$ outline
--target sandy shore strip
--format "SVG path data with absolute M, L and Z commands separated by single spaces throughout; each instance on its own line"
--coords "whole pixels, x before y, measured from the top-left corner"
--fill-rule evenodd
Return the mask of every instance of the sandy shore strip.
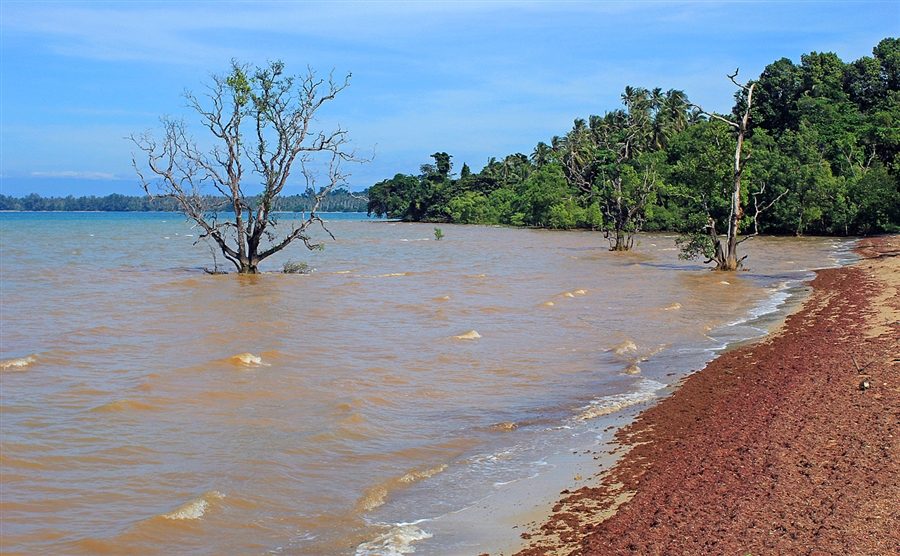
M 857 250 L 865 258 L 853 266 L 819 271 L 812 284 L 813 291 L 801 310 L 790 316 L 781 331 L 761 342 L 729 351 L 686 379 L 675 393 L 649 409 L 615 435 L 624 453 L 614 466 L 598 473 L 595 485 L 565 491 L 547 521 L 521 534 L 528 546 L 518 555 L 809 554 L 900 554 L 900 407 L 900 235 L 863 239 Z

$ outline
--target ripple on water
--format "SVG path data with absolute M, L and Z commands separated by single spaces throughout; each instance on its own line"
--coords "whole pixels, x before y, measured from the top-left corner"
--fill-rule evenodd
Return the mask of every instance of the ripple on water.
M 144 411 L 156 409 L 152 405 L 145 403 L 127 399 L 119 400 L 98 406 L 90 410 L 92 412 L 112 412 L 135 411 Z

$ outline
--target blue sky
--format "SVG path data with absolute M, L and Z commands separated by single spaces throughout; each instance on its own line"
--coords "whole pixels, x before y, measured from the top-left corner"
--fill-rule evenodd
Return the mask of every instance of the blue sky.
M 681 89 L 708 110 L 729 111 L 734 88 L 725 76 L 739 66 L 743 77 L 754 78 L 768 64 L 784 56 L 798 63 L 801 53 L 832 50 L 847 62 L 869 54 L 881 38 L 900 36 L 900 1 L 582 2 L 218 2 L 87 2 L 2 0 L 0 14 L 0 192 L 9 195 L 72 195 L 139 194 L 126 135 L 156 127 L 160 114 L 181 115 L 194 122 L 180 95 L 185 88 L 199 90 L 209 73 L 227 71 L 231 58 L 262 64 L 268 60 L 283 59 L 289 72 L 300 73 L 309 65 L 322 74 L 353 72 L 351 84 L 320 116 L 326 128 L 339 124 L 348 129 L 360 153 L 377 149 L 375 161 L 352 169 L 351 186 L 357 191 L 398 173 L 415 173 L 435 150 L 451 153 L 457 171 L 465 161 L 476 172 L 493 156 L 532 151 L 536 143 L 567 132 L 575 118 L 617 109 L 625 85 Z M 303 192 L 299 179 L 290 193 Z

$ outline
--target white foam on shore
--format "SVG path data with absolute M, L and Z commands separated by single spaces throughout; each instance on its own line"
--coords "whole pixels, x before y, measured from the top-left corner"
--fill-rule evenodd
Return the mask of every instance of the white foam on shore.
M 36 362 L 37 358 L 33 354 L 25 357 L 3 361 L 0 365 L 0 369 L 5 370 L 20 370 Z
M 167 514 L 163 514 L 162 517 L 172 520 L 193 520 L 198 519 L 205 514 L 209 506 L 211 500 L 216 500 L 224 498 L 223 494 L 217 491 L 209 491 L 200 497 L 186 504 Z
M 664 388 L 664 384 L 648 379 L 644 379 L 639 382 L 637 389 L 633 392 L 604 396 L 579 409 L 575 419 L 579 421 L 583 421 L 615 413 L 628 407 L 655 399 L 657 391 Z
M 799 280 L 791 280 L 779 283 L 769 289 L 770 295 L 764 300 L 749 310 L 747 316 L 726 324 L 725 326 L 730 327 L 741 325 L 768 315 L 778 312 L 791 296 L 790 292 L 790 288 L 798 284 Z
M 415 542 L 431 538 L 433 535 L 422 530 L 413 523 L 400 523 L 395 525 L 388 531 L 380 535 L 371 541 L 358 545 L 355 556 L 396 556 L 413 553 L 416 549 L 411 545 Z

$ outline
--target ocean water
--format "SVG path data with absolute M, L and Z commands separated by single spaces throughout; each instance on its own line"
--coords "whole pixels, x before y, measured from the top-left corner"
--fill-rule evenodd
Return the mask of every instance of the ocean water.
M 748 271 L 722 275 L 678 259 L 673 235 L 644 235 L 633 253 L 610 253 L 600 233 L 442 225 L 444 240 L 434 241 L 433 226 L 371 220 L 352 215 L 327 215 L 335 239 L 320 253 L 294 247 L 262 266 L 272 274 L 208 276 L 200 269 L 213 266 L 209 250 L 177 214 L 0 213 L 0 418 L 0 529 L 3 554 L 478 554 L 458 543 L 465 533 L 435 535 L 434 520 L 476 504 L 504 485 L 545 472 L 548 458 L 574 444 L 605 441 L 610 416 L 646 405 L 727 346 L 762 335 L 803 295 L 812 270 L 849 260 L 849 241 L 814 238 L 755 238 L 742 245 Z M 276 273 L 287 258 L 306 261 L 315 271 L 307 276 Z

